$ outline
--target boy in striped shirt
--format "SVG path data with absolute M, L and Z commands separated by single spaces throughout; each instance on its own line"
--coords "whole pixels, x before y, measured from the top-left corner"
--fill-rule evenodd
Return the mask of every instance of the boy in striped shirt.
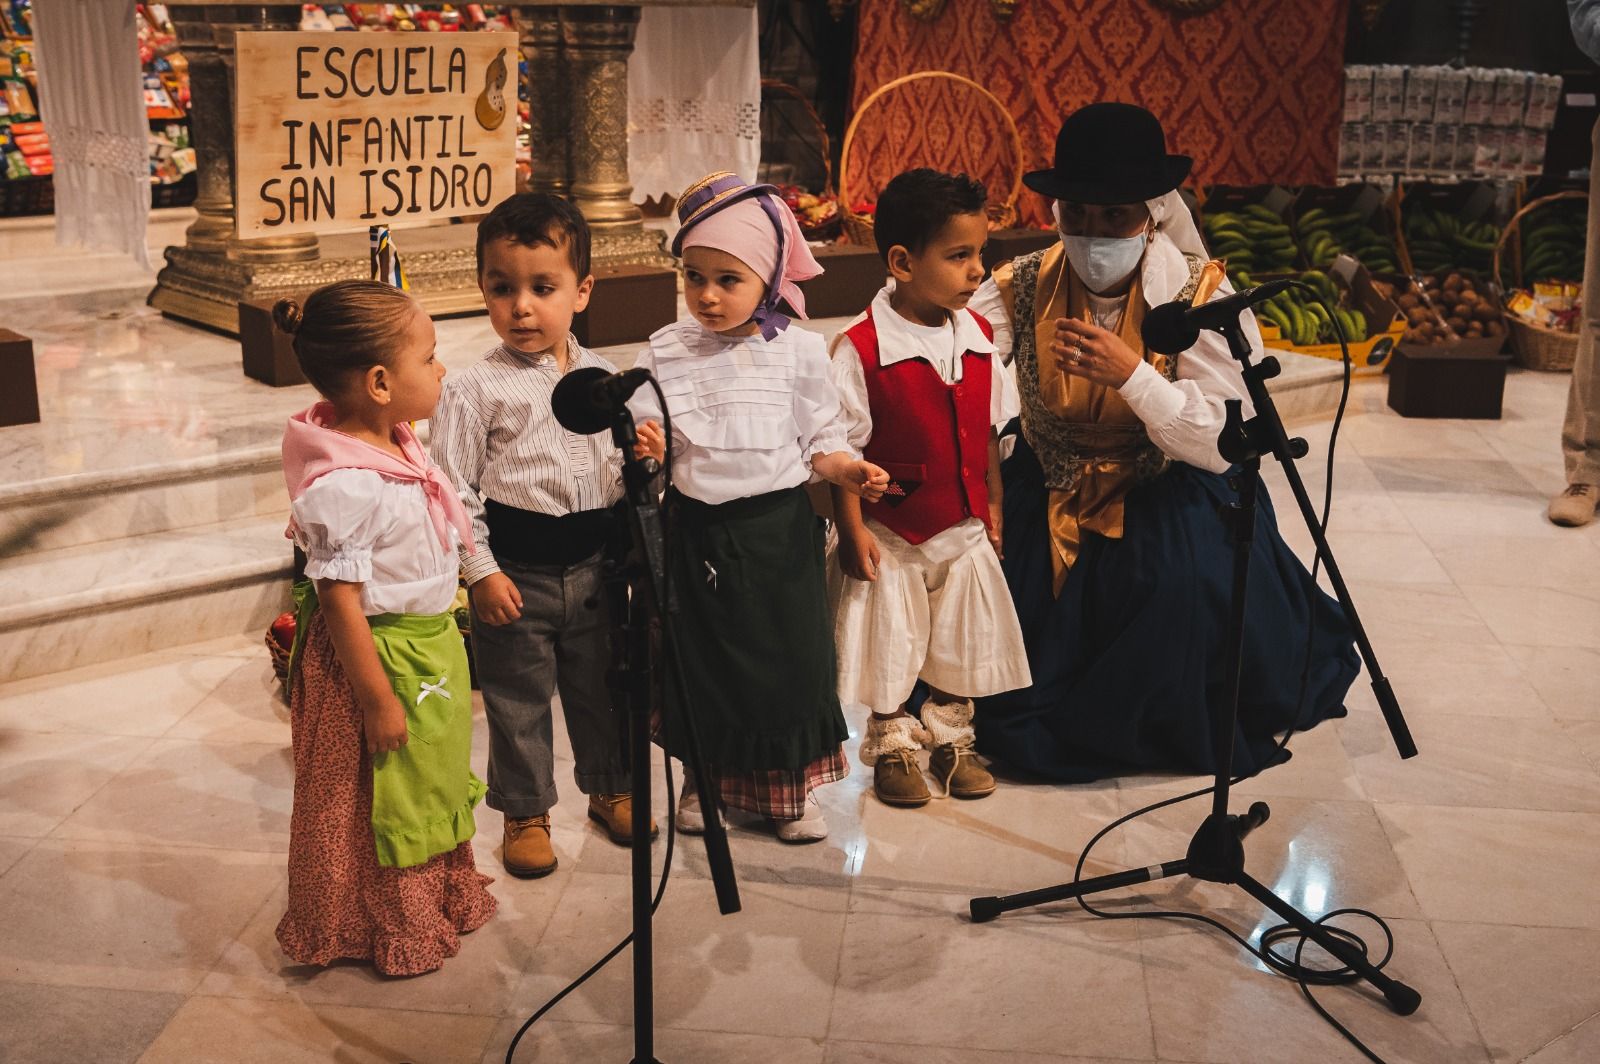
M 545 876 L 558 865 L 551 841 L 549 809 L 556 803 L 551 701 L 559 693 L 573 753 L 575 782 L 588 797 L 588 813 L 618 845 L 631 842 L 630 783 L 606 684 L 610 623 L 601 579 L 604 550 L 618 526 L 621 456 L 607 435 L 575 435 L 558 424 L 551 411 L 551 393 L 564 374 L 581 367 L 616 368 L 575 341 L 570 331 L 573 316 L 586 307 L 594 281 L 590 269 L 590 235 L 583 217 L 567 200 L 544 194 L 517 194 L 498 205 L 480 224 L 477 239 L 478 279 L 499 344 L 482 361 L 449 377 L 431 423 L 431 455 L 456 487 L 471 517 L 479 551 L 462 559 L 474 616 L 471 644 L 490 728 L 487 804 L 505 814 L 503 865 L 520 879 Z M 655 426 L 640 426 L 641 440 L 648 444 Z

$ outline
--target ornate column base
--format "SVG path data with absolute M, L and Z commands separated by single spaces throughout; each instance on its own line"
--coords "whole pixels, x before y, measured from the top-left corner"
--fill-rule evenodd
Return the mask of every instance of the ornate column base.
M 591 256 L 593 268 L 597 268 L 625 265 L 647 265 L 676 269 L 677 261 L 667 249 L 666 233 L 660 230 L 645 227 L 637 223 L 629 228 L 592 230 Z
M 286 296 L 300 295 L 332 281 L 370 277 L 370 260 L 365 233 L 323 238 L 321 258 L 279 262 L 243 262 L 186 247 L 172 247 L 166 250 L 167 264 L 147 302 L 166 316 L 236 336 L 239 330 L 237 305 L 243 301 L 269 301 Z M 483 312 L 484 306 L 477 284 L 474 243 L 475 229 L 470 226 L 445 226 L 427 229 L 397 231 L 396 236 L 413 294 L 433 316 Z

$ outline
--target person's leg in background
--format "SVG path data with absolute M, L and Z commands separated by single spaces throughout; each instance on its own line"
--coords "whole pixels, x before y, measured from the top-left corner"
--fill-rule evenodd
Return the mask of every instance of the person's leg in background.
M 1600 503 L 1600 360 L 1596 350 L 1600 335 L 1600 211 L 1594 207 L 1600 200 L 1600 122 L 1594 131 L 1594 150 L 1591 161 L 1588 220 L 1579 339 L 1562 433 L 1562 447 L 1568 488 L 1549 503 L 1548 516 L 1553 523 L 1564 526 L 1581 526 L 1591 522 Z

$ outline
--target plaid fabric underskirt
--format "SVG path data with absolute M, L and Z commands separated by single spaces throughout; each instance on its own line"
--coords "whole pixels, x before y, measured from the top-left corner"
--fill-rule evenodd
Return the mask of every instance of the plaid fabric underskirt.
M 841 746 L 796 770 L 770 770 L 717 776 L 721 798 L 726 806 L 781 820 L 796 820 L 803 816 L 806 795 L 820 786 L 843 779 L 849 774 L 849 765 Z

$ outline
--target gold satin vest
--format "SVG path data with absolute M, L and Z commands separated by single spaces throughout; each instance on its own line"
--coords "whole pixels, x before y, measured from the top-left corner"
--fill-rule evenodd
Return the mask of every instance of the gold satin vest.
M 1164 471 L 1169 460 L 1149 438 L 1143 423 L 1116 389 L 1063 373 L 1050 353 L 1057 318 L 1089 319 L 1087 291 L 1069 266 L 1062 246 L 1057 244 L 998 268 L 993 275 L 1013 323 L 1013 357 L 1021 403 L 1021 431 L 1041 463 L 1049 493 L 1048 510 L 1055 592 L 1058 596 L 1071 566 L 1076 561 L 1085 530 L 1111 538 L 1123 537 L 1125 495 L 1137 484 Z M 1176 378 L 1177 358 L 1146 351 L 1140 332 L 1146 305 L 1137 276 L 1117 332 L 1124 342 L 1170 380 Z M 1186 255 L 1190 270 L 1189 283 L 1173 298 L 1204 302 L 1222 279 L 1220 266 Z

